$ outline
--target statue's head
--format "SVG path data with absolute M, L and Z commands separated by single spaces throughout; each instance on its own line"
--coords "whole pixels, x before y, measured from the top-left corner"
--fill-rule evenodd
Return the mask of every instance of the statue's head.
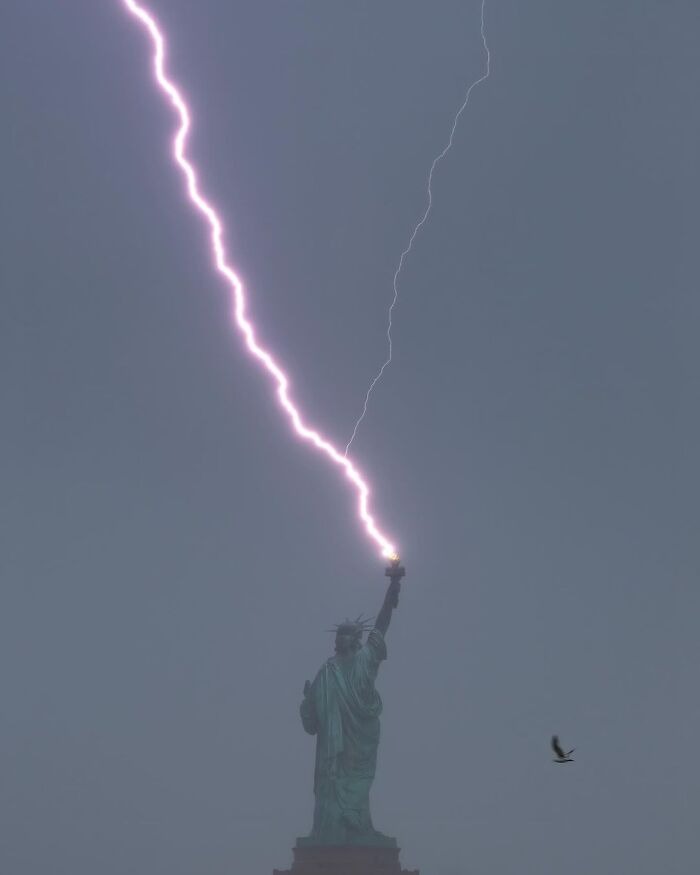
M 356 620 L 346 620 L 335 627 L 336 636 L 335 641 L 335 648 L 337 654 L 344 655 L 348 655 L 353 653 L 360 649 L 362 645 L 362 634 L 370 628 L 360 615 Z

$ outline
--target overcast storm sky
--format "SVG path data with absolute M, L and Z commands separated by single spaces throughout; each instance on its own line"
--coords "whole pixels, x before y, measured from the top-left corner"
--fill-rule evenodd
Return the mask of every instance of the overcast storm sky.
M 434 209 L 405 264 L 394 328 L 395 352 L 353 450 L 373 482 L 376 511 L 400 545 L 408 573 L 378 682 L 385 709 L 372 809 L 377 828 L 398 838 L 404 866 L 429 875 L 694 875 L 700 862 L 698 738 L 699 478 L 700 7 L 695 0 L 486 1 L 492 77 L 477 87 L 434 182 Z M 377 612 L 384 593 L 383 565 L 355 522 L 350 493 L 327 464 L 290 437 L 266 383 L 230 331 L 226 288 L 211 268 L 203 228 L 186 203 L 168 153 L 174 118 L 151 83 L 149 44 L 116 0 L 8 0 L 0 17 L 2 128 L 0 387 L 2 398 L 0 520 L 0 868 L 5 875 L 262 875 L 290 864 L 293 841 L 311 827 L 313 747 L 297 716 L 303 686 L 332 652 L 331 626 L 348 615 Z M 170 38 L 170 67 L 194 106 L 192 148 L 206 190 L 225 215 L 229 252 L 247 282 L 261 337 L 287 364 L 306 414 L 344 446 L 384 351 L 393 269 L 424 204 L 427 169 L 443 146 L 467 85 L 484 72 L 478 2 L 153 0 Z M 552 765 L 548 742 L 553 731 L 578 752 L 571 766 Z

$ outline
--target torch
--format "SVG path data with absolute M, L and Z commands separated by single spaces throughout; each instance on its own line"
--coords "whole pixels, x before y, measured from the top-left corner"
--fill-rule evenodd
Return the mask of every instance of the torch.
M 392 607 L 397 608 L 399 593 L 401 579 L 405 576 L 405 569 L 400 563 L 400 557 L 395 553 L 390 559 L 389 564 L 385 569 L 385 576 L 389 577 L 390 581 L 390 588 L 393 592 L 393 596 Z

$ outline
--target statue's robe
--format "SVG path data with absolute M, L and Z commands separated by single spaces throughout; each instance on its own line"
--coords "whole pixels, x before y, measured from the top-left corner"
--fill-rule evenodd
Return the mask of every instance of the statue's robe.
M 337 655 L 327 660 L 318 673 L 300 708 L 304 729 L 317 737 L 314 780 L 315 808 L 312 834 L 303 841 L 316 844 L 394 844 L 395 840 L 386 837 L 374 829 L 370 816 L 369 791 L 375 775 L 382 703 L 374 684 L 380 663 L 387 656 L 384 636 L 375 628 L 370 632 L 367 642 L 356 652 L 345 656 Z

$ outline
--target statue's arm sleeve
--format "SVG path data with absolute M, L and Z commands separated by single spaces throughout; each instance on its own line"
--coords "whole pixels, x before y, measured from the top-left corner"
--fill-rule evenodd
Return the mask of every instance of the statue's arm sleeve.
M 374 628 L 369 634 L 363 649 L 366 655 L 368 666 L 372 673 L 376 675 L 380 662 L 387 658 L 387 650 L 384 636 L 379 629 Z

